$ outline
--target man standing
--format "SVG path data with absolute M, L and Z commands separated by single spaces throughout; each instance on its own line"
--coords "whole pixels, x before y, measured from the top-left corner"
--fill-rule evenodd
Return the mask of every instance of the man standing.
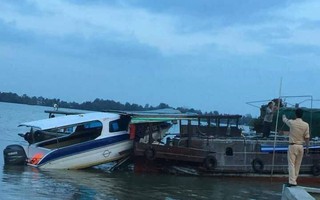
M 288 125 L 290 129 L 289 134 L 289 141 L 288 154 L 287 152 L 288 158 L 289 183 L 288 186 L 296 186 L 297 184 L 296 180 L 299 174 L 299 172 L 304 151 L 303 144 L 305 141 L 306 145 L 306 153 L 308 153 L 309 141 L 310 136 L 309 133 L 309 125 L 301 119 L 303 115 L 303 110 L 299 108 L 295 111 L 296 118 L 295 120 L 291 120 L 287 119 L 285 115 L 282 116 L 283 122 Z
M 276 106 L 274 106 L 274 102 L 272 101 L 271 100 L 268 104 L 267 108 L 266 109 L 266 113 L 264 117 L 263 126 L 263 138 L 268 138 L 270 134 L 272 123 L 274 111 L 276 110 Z

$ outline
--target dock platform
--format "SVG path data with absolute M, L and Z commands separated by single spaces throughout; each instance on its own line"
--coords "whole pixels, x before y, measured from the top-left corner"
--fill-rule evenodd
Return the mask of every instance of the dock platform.
M 320 188 L 306 187 L 301 186 L 287 187 L 286 184 L 284 184 L 282 190 L 282 196 L 281 200 L 320 200 Z

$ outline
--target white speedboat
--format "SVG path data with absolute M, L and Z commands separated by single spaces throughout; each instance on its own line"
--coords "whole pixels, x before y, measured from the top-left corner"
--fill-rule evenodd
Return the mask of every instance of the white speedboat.
M 23 137 L 26 142 L 23 144 L 15 144 L 7 146 L 3 151 L 4 157 L 4 161 L 6 165 L 27 165 L 39 168 L 66 169 L 80 169 L 114 161 L 118 161 L 116 165 L 125 161 L 133 151 L 133 142 L 161 142 L 172 123 L 168 123 L 168 119 L 174 120 L 177 113 L 175 110 L 165 110 L 167 113 L 172 114 L 171 118 L 162 118 L 164 110 L 159 110 L 139 112 L 117 111 L 84 113 L 61 111 L 44 111 L 49 114 L 49 118 L 30 122 L 22 123 L 18 126 L 27 128 L 28 132 L 19 135 Z
M 32 166 L 42 168 L 69 169 L 78 169 L 85 168 L 121 159 L 129 154 L 133 146 L 133 140 L 129 139 L 128 127 L 130 120 L 129 116 L 110 113 L 99 112 L 91 113 L 63 116 L 23 123 L 18 126 L 30 127 L 30 131 L 22 135 L 29 144 L 24 146 L 16 145 L 9 145 L 4 151 L 5 163 L 13 164 L 26 163 Z

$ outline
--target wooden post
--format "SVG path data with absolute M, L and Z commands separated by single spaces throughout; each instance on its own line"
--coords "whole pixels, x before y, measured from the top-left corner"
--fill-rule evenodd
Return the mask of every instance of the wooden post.
M 152 138 L 153 140 L 152 136 L 151 125 L 151 123 L 147 124 L 149 125 L 149 134 L 148 132 L 149 136 L 148 144 L 152 144 Z
M 188 129 L 187 127 L 188 134 L 187 147 L 190 147 L 191 141 L 191 133 L 192 135 L 191 130 L 191 120 L 188 120 Z

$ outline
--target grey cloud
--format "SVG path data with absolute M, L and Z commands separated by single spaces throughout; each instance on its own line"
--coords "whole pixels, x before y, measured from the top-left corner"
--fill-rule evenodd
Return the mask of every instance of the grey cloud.
M 70 3 L 85 5 L 96 5 L 98 4 L 121 7 L 128 7 L 137 8 L 150 11 L 151 13 L 168 14 L 175 17 L 180 20 L 180 25 L 179 29 L 182 33 L 197 30 L 205 30 L 214 27 L 228 26 L 236 24 L 254 24 L 272 20 L 272 16 L 268 14 L 275 9 L 279 9 L 287 7 L 290 4 L 301 0 L 270 0 L 266 1 L 262 0 L 201 0 L 197 1 L 193 0 L 163 0 L 159 1 L 141 0 L 132 1 L 130 0 L 120 0 L 104 1 L 100 0 L 86 1 L 81 1 L 69 0 Z
M 315 55 L 320 56 L 320 47 L 315 45 L 308 45 L 290 44 L 275 44 L 271 46 L 269 52 L 271 52 L 276 55 L 287 56 L 295 56 L 308 54 L 311 55 Z
M 4 21 L 0 19 L 0 43 L 13 44 L 32 44 L 36 39 L 35 35 L 29 32 L 16 29 L 15 27 L 15 23 L 13 22 L 9 23 L 5 23 Z
M 227 0 L 223 1 L 217 0 L 203 0 L 199 1 L 189 0 L 164 0 L 155 2 L 147 0 L 141 0 L 139 1 L 127 1 L 126 3 L 130 5 L 148 9 L 154 12 L 168 13 L 176 15 L 177 14 L 183 17 L 190 16 L 190 15 L 199 19 L 206 20 L 203 18 L 214 18 L 222 23 L 226 24 L 230 24 L 242 22 L 251 23 L 258 21 L 261 21 L 261 19 L 267 20 L 267 16 L 260 15 L 265 12 L 271 10 L 275 8 L 283 7 L 287 6 L 289 2 L 293 2 L 294 1 L 284 0 L 281 1 L 277 0 L 270 0 L 266 1 L 256 0 Z
M 110 39 L 100 38 L 86 38 L 75 35 L 70 35 L 63 37 L 59 37 L 38 35 L 33 32 L 24 31 L 16 29 L 14 23 L 5 23 L 0 20 L 0 43 L 11 45 L 16 45 L 23 46 L 36 52 L 45 53 L 54 57 L 54 55 L 75 58 L 80 58 L 89 60 L 98 58 L 102 58 L 106 60 L 112 58 L 123 59 L 121 58 L 130 59 L 140 59 L 144 60 L 151 59 L 157 59 L 161 56 L 157 49 L 140 43 L 137 41 L 119 41 L 110 36 Z
M 123 59 L 121 58 L 132 59 L 153 59 L 159 57 L 159 53 L 156 49 L 140 44 L 137 42 L 131 41 L 123 42 L 110 39 L 111 40 L 106 40 L 97 38 L 93 38 L 87 39 L 73 35 L 61 38 L 51 38 L 47 44 L 52 48 L 51 50 L 58 54 L 60 53 L 74 57 L 80 57 L 90 59 L 102 58 L 107 59 L 114 58 Z
M 9 6 L 10 8 L 10 9 L 14 10 L 19 13 L 27 15 L 40 15 L 42 14 L 41 11 L 36 4 L 31 2 L 32 1 L 20 0 L 14 0 L 16 1 L 11 1 L 1 2 L 0 4 L 0 8 L 4 6 Z

